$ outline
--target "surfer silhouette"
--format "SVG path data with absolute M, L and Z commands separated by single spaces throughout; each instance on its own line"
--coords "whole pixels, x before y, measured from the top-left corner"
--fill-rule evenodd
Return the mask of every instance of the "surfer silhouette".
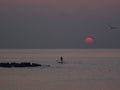
M 60 62 L 63 63 L 63 57 L 61 55 L 60 60 Z
M 61 55 L 60 60 L 56 60 L 57 63 L 63 64 L 63 57 Z

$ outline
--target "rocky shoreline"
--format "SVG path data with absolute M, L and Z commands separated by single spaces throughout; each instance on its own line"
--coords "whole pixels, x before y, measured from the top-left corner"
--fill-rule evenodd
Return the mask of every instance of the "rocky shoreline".
M 44 65 L 36 63 L 24 62 L 18 63 L 14 62 L 8 63 L 10 62 L 2 62 L 1 64 L 0 62 L 0 67 L 6 68 L 19 67 L 42 67 L 42 66 L 46 67 L 50 67 L 50 65 Z

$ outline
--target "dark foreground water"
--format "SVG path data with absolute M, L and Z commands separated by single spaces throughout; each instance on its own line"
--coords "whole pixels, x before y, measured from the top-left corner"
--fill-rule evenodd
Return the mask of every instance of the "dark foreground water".
M 31 62 L 51 65 L 51 67 L 47 67 L 23 68 L 0 68 L 0 90 L 120 90 L 120 50 L 114 49 L 108 50 L 110 49 L 66 49 L 16 49 L 2 50 L 4 49 L 0 50 L 0 62 Z M 64 57 L 65 64 L 60 64 L 56 63 L 56 60 L 59 60 L 60 55 Z

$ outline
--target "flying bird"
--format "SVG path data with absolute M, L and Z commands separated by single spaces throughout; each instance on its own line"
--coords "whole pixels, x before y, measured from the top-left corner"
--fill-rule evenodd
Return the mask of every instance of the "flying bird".
M 111 30 L 115 29 L 119 29 L 119 27 L 108 25 L 108 28 Z

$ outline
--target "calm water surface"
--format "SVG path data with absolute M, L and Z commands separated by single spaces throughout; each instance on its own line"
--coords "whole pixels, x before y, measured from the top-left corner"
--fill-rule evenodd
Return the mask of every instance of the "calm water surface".
M 51 67 L 47 67 L 27 68 L 0 68 L 0 90 L 120 90 L 120 50 L 118 49 L 8 49 L 10 50 L 5 49 L 1 49 L 0 52 L 0 62 L 32 62 L 51 65 Z M 59 60 L 60 55 L 64 57 L 65 64 L 57 64 L 55 60 Z

